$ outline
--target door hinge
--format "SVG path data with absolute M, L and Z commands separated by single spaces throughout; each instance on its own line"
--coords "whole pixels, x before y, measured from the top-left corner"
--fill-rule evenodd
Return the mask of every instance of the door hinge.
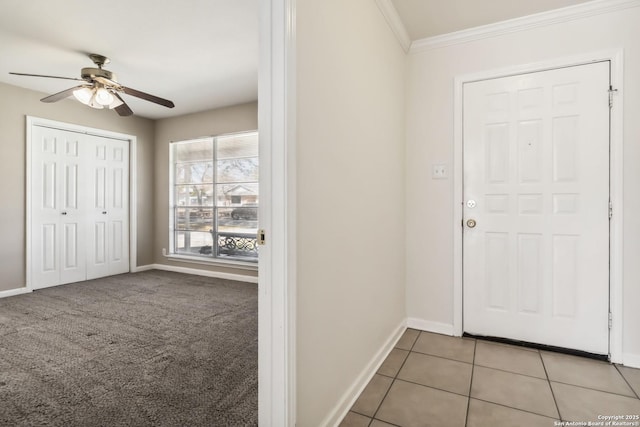
M 612 314 L 610 311 L 608 314 L 608 328 L 611 329 L 612 327 Z
M 614 93 L 618 92 L 618 89 L 615 89 L 611 86 L 610 86 L 608 91 L 609 97 L 609 108 L 611 109 L 613 106 L 613 97 Z
M 265 243 L 266 238 L 265 237 L 265 230 L 263 229 L 259 229 L 257 233 L 257 244 L 260 245 L 264 245 Z
M 608 204 L 608 215 L 609 219 L 611 219 L 613 215 L 613 205 L 611 199 Z

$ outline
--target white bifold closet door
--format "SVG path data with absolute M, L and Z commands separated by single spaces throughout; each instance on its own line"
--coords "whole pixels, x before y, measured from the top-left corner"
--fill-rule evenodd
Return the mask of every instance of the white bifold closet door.
M 31 228 L 30 232 L 31 266 L 31 287 L 36 289 L 116 274 L 129 271 L 129 142 L 39 126 L 33 126 L 31 141 Z

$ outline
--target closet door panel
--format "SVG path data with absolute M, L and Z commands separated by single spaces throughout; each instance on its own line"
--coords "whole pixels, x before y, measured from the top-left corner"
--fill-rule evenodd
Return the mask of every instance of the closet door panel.
M 107 196 L 109 229 L 111 238 L 109 246 L 109 274 L 119 274 L 129 271 L 129 145 L 128 141 L 111 140 L 109 155 L 110 179 Z
M 128 154 L 128 142 L 94 136 L 89 137 L 91 148 L 92 157 L 88 163 L 90 170 L 91 183 L 89 196 L 90 202 L 90 208 L 88 217 L 90 233 L 94 238 L 88 250 L 89 256 L 87 274 L 88 279 L 97 278 L 129 271 L 129 232 L 128 228 L 129 198 L 128 175 L 129 171 Z
M 86 278 L 86 263 L 84 245 L 85 236 L 83 223 L 86 212 L 80 195 L 85 191 L 84 182 L 81 178 L 82 170 L 82 158 L 85 154 L 82 142 L 83 135 L 71 132 L 33 125 L 31 143 L 31 184 L 29 189 L 31 205 L 31 230 L 30 243 L 31 265 L 31 286 L 35 289 L 83 280 Z

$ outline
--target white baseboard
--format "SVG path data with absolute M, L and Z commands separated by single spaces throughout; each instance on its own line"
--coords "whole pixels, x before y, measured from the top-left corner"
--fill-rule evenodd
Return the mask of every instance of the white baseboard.
M 157 269 L 156 265 L 154 264 L 150 264 L 148 265 L 138 266 L 134 268 L 132 268 L 131 272 L 134 273 L 147 271 L 155 269 Z
M 631 354 L 625 353 L 627 354 L 623 354 L 623 359 L 622 364 L 625 366 L 633 368 L 640 368 L 640 355 L 635 354 Z
M 400 324 L 391 334 L 377 353 L 373 357 L 342 396 L 335 407 L 320 425 L 326 427 L 330 426 L 337 427 L 346 415 L 364 389 L 376 373 L 406 329 L 406 320 L 403 320 Z
M 414 329 L 441 334 L 445 335 L 454 336 L 454 328 L 452 324 L 448 324 L 421 319 L 415 318 L 407 318 L 407 327 Z
M 0 291 L 0 298 L 4 298 L 19 295 L 29 293 L 33 291 L 30 289 L 25 287 L 21 287 L 21 288 L 12 289 L 10 290 Z
M 158 270 L 168 271 L 216 278 L 253 283 L 258 283 L 258 277 L 254 276 L 245 275 L 228 273 L 206 270 L 190 268 L 161 264 L 149 264 L 151 265 L 137 266 L 134 272 L 141 272 L 155 269 Z

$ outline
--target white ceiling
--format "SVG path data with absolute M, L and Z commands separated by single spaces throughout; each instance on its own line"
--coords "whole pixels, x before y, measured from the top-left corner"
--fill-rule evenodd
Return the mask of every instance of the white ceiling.
M 258 14 L 259 0 L 54 0 L 2 0 L 0 16 L 0 81 L 14 85 L 52 94 L 74 86 L 76 82 L 63 80 L 9 75 L 9 71 L 80 78 L 80 68 L 94 66 L 86 54 L 99 53 L 112 59 L 104 68 L 116 72 L 119 82 L 125 86 L 172 100 L 177 107 L 170 109 L 126 95 L 122 95 L 136 115 L 154 119 L 179 115 L 257 100 L 258 81 Z
M 591 0 L 391 0 L 397 11 L 412 41 L 515 18 L 583 3 Z
M 111 0 L 106 2 L 95 0 L 3 0 L 0 16 L 0 81 L 50 94 L 75 86 L 73 81 L 8 75 L 9 71 L 80 78 L 80 68 L 94 66 L 86 54 L 96 52 L 112 59 L 105 68 L 116 73 L 120 84 L 174 101 L 176 108 L 169 109 L 125 95 L 125 99 L 136 115 L 154 119 L 179 115 L 257 100 L 259 47 L 258 42 L 258 0 Z M 415 40 L 586 2 L 586 0 L 391 0 L 412 39 Z

